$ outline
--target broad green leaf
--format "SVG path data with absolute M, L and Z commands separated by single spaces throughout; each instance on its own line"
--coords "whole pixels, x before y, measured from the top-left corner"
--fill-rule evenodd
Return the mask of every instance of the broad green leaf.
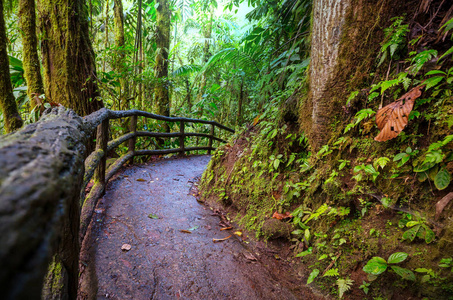
M 420 224 L 420 222 L 418 221 L 410 221 L 408 222 L 407 222 L 406 226 L 408 227 L 412 227 L 418 224 Z
M 443 167 L 437 174 L 435 177 L 434 182 L 435 185 L 437 189 L 442 190 L 448 187 L 450 183 L 451 179 L 450 173 L 445 169 Z
M 416 279 L 415 274 L 411 271 L 405 268 L 404 268 L 397 266 L 392 266 L 394 265 L 390 266 L 392 269 L 394 271 L 404 279 L 406 280 L 415 281 Z
M 408 154 L 406 153 L 400 153 L 396 155 L 395 156 L 393 160 L 395 162 L 400 160 L 404 157 L 408 156 Z
M 426 180 L 428 177 L 426 173 L 427 172 L 421 172 L 417 174 L 417 179 L 421 182 L 427 181 Z
M 308 278 L 307 283 L 308 284 L 312 283 L 314 280 L 318 275 L 320 271 L 318 269 L 314 269 L 311 273 Z
M 369 260 L 365 266 L 363 267 L 363 271 L 370 274 L 374 275 L 378 275 L 384 272 L 387 268 L 387 263 L 383 258 L 379 257 L 373 257 L 373 258 Z
M 396 252 L 389 256 L 388 260 L 387 260 L 389 264 L 396 264 L 401 262 L 405 260 L 408 256 L 408 254 L 403 252 Z
M 428 269 L 424 268 L 418 268 L 413 271 L 420 273 L 425 273 L 429 271 Z
M 425 231 L 425 234 L 424 239 L 427 244 L 431 243 L 435 238 L 435 234 L 430 228 L 425 225 L 424 227 Z
M 439 70 L 432 70 L 428 72 L 424 75 L 426 76 L 433 75 L 441 74 L 446 75 L 448 74 L 444 72 Z
M 435 76 L 430 78 L 429 78 L 424 81 L 424 82 L 426 85 L 425 91 L 435 86 L 446 77 L 440 76 Z
M 453 53 L 453 47 L 452 47 L 444 53 L 439 59 L 440 60 L 444 58 L 446 56 L 452 53 Z
M 436 165 L 436 163 L 434 162 L 427 162 L 415 167 L 414 170 L 414 172 L 418 173 L 427 171 L 428 170 Z
M 415 238 L 421 226 L 422 225 L 417 225 L 408 230 L 404 232 L 402 237 L 404 240 L 408 240 L 412 242 Z

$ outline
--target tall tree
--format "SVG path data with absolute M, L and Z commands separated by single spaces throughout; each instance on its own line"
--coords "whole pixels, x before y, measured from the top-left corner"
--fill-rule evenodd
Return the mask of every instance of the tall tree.
M 40 13 L 40 29 L 42 36 L 42 48 L 46 97 L 71 109 L 83 116 L 91 113 L 103 107 L 102 102 L 98 100 L 98 91 L 93 48 L 89 37 L 87 11 L 84 0 L 38 0 L 38 9 Z
M 16 102 L 13 93 L 12 86 L 10 78 L 9 66 L 9 62 L 7 52 L 7 40 L 6 36 L 5 23 L 3 11 L 3 0 L 1 0 L 0 3 L 0 107 L 3 113 L 4 120 L 5 126 L 5 131 L 8 133 L 17 129 L 22 126 L 23 122 L 18 111 Z
M 118 52 L 118 56 L 116 59 L 116 64 L 115 68 L 117 73 L 124 75 L 120 77 L 120 89 L 121 87 L 120 96 L 120 103 L 118 107 L 121 109 L 122 107 L 129 108 L 128 102 L 127 100 L 129 92 L 127 78 L 124 74 L 126 70 L 126 58 L 125 47 L 124 24 L 124 18 L 122 0 L 114 0 L 114 13 L 115 35 L 115 45 Z
M 332 0 L 315 0 L 313 6 L 313 16 L 311 41 L 310 92 L 308 98 L 303 104 L 300 111 L 299 121 L 303 130 L 310 133 L 310 141 L 312 148 L 316 150 L 328 142 L 331 136 L 332 126 L 345 104 L 350 92 L 358 88 L 367 78 L 379 49 L 379 44 L 383 37 L 380 28 L 389 26 L 389 21 L 393 16 L 411 11 L 414 2 L 386 1 L 364 0 L 346 0 L 342 1 Z
M 156 12 L 156 42 L 157 46 L 154 71 L 155 76 L 158 80 L 154 94 L 154 103 L 157 114 L 168 116 L 170 115 L 170 104 L 168 88 L 168 60 L 170 41 L 170 19 L 169 0 L 156 0 L 157 7 Z M 169 127 L 165 123 L 165 131 L 169 132 Z
M 19 26 L 21 31 L 23 50 L 23 61 L 24 73 L 27 83 L 27 93 L 30 100 L 31 108 L 33 108 L 36 104 L 35 97 L 39 97 L 40 95 L 44 94 L 44 90 L 39 59 L 37 49 L 36 23 L 35 2 L 34 0 L 19 0 Z

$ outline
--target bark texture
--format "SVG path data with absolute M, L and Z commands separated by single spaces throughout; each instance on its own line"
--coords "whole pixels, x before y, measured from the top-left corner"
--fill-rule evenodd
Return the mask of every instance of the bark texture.
M 168 0 L 157 0 L 158 6 L 156 12 L 156 42 L 157 46 L 154 73 L 155 71 L 155 76 L 158 80 L 154 94 L 154 103 L 156 110 L 156 114 L 166 116 L 170 116 L 170 102 L 168 88 L 168 60 L 170 41 L 170 13 Z M 165 123 L 164 128 L 166 132 L 169 132 L 169 127 Z
M 87 11 L 83 0 L 38 0 L 38 10 L 40 14 L 40 29 L 42 36 L 42 43 L 43 63 L 45 71 L 45 90 L 47 98 L 51 101 L 72 109 L 81 116 L 88 115 L 104 106 L 98 98 L 99 94 L 97 89 L 94 55 L 88 32 Z
M 35 4 L 35 0 L 19 0 L 19 26 L 21 31 L 23 50 L 23 64 L 25 76 L 27 83 L 27 93 L 30 100 L 30 104 L 31 108 L 35 107 L 37 103 L 36 102 L 35 97 L 39 97 L 40 95 L 44 94 L 44 90 L 39 59 L 37 49 L 36 21 Z
M 0 137 L 0 227 L 2 246 L 0 250 L 0 287 L 3 299 L 40 299 L 45 274 L 52 256 L 54 257 L 44 291 L 44 298 L 75 299 L 77 287 L 78 267 L 79 194 L 83 175 L 83 163 L 88 133 L 81 118 L 72 111 L 59 107 L 44 115 L 39 122 L 31 124 L 14 134 Z
M 0 109 L 2 110 L 4 118 L 5 130 L 8 133 L 13 131 L 21 127 L 23 123 L 21 118 L 18 112 L 17 105 L 13 93 L 12 86 L 10 78 L 9 65 L 9 61 L 7 53 L 6 36 L 5 22 L 3 16 L 3 1 L 0 1 Z
M 116 59 L 116 64 L 115 68 L 117 73 L 123 75 L 120 79 L 121 89 L 119 94 L 120 96 L 120 102 L 118 107 L 121 109 L 129 109 L 129 104 L 127 100 L 129 95 L 129 91 L 127 78 L 126 73 L 127 68 L 126 65 L 125 40 L 124 33 L 124 18 L 122 0 L 114 0 L 114 13 L 115 35 L 115 45 L 117 49 L 118 53 L 118 57 Z
M 316 150 L 328 142 L 332 133 L 336 130 L 332 126 L 336 119 L 341 120 L 342 108 L 351 92 L 359 88 L 368 78 L 376 59 L 383 37 L 382 29 L 390 25 L 392 17 L 406 13 L 411 14 L 411 10 L 417 9 L 414 1 L 406 2 L 383 0 L 315 0 L 313 5 L 312 40 L 309 92 L 308 101 L 302 104 L 299 116 L 299 121 L 303 130 L 309 133 L 311 146 Z

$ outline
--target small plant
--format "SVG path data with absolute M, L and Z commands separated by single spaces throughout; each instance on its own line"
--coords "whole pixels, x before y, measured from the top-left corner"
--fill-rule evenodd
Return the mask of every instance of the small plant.
M 363 164 L 354 167 L 354 173 L 358 173 L 351 178 L 353 178 L 357 180 L 358 182 L 362 180 L 363 180 L 363 173 L 365 173 L 365 175 L 370 175 L 372 176 L 372 180 L 374 183 L 376 179 L 380 174 L 375 168 L 374 166 L 370 164 L 366 165 L 366 166 L 362 163 Z
M 418 220 L 412 220 L 413 216 L 407 213 L 404 218 L 399 221 L 398 226 L 402 228 L 406 227 L 411 229 L 405 231 L 402 236 L 403 240 L 407 240 L 411 242 L 417 237 L 424 240 L 428 244 L 434 240 L 435 236 L 434 232 L 428 226 L 425 219 L 421 217 L 418 217 Z
M 369 291 L 369 285 L 370 287 L 371 283 L 372 282 L 368 283 L 365 281 L 363 281 L 363 284 L 359 286 L 359 289 L 362 289 L 365 294 L 367 295 Z
M 355 116 L 355 121 L 347 125 L 344 131 L 345 134 L 353 128 L 356 127 L 359 123 L 365 119 L 370 117 L 376 113 L 373 110 L 369 109 L 363 109 L 359 111 L 358 111 Z
M 338 290 L 340 300 L 341 299 L 346 291 L 350 290 L 352 285 L 354 282 L 355 281 L 348 278 L 344 279 L 342 279 L 341 278 L 337 280 Z
M 451 268 L 451 272 L 453 272 L 453 258 L 445 258 L 441 259 L 441 260 L 439 264 L 439 267 L 446 268 Z
M 325 277 L 330 277 L 339 276 L 338 268 L 332 268 L 325 272 L 326 273 L 322 276 Z
M 402 49 L 405 44 L 406 35 L 409 31 L 408 24 L 402 24 L 403 20 L 403 17 L 396 17 L 391 19 L 393 21 L 392 25 L 384 30 L 385 36 L 385 40 L 381 46 L 380 55 L 380 60 L 378 66 L 379 66 L 385 61 L 388 56 L 390 56 L 390 59 L 393 59 L 398 50 Z
M 437 278 L 438 278 L 438 275 L 431 269 L 422 268 L 418 268 L 414 270 L 416 271 L 415 272 L 424 274 L 426 275 L 423 275 L 420 282 L 423 283 L 424 283 L 432 279 Z
M 409 147 L 407 148 L 406 148 L 405 152 L 400 153 L 396 155 L 395 156 L 393 160 L 395 162 L 399 161 L 398 162 L 397 166 L 398 168 L 402 166 L 412 157 L 416 155 L 419 151 L 417 150 L 413 150 Z
M 363 268 L 363 271 L 370 274 L 369 279 L 372 280 L 376 279 L 378 275 L 383 273 L 390 267 L 393 271 L 404 279 L 407 280 L 415 281 L 415 276 L 413 272 L 405 268 L 400 267 L 395 265 L 404 261 L 408 256 L 408 254 L 403 252 L 397 252 L 390 255 L 387 261 L 380 257 L 374 257 L 370 260 L 367 263 Z

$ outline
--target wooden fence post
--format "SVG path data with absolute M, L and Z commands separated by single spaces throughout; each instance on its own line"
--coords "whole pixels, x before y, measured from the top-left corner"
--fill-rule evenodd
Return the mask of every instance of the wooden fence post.
M 211 124 L 210 135 L 208 145 L 209 148 L 212 148 L 213 144 L 213 139 L 215 131 L 215 125 L 213 124 Z M 211 155 L 211 149 L 208 150 L 208 155 Z
M 182 157 L 185 153 L 185 143 L 184 145 L 185 139 L 185 125 L 184 121 L 181 121 L 180 124 L 180 134 L 181 134 L 179 138 L 180 144 L 180 154 Z
M 136 132 L 137 124 L 137 117 L 135 114 L 133 117 L 132 115 L 130 119 L 129 130 L 131 132 Z M 128 147 L 128 151 L 131 152 L 135 152 L 136 139 L 138 138 L 134 137 L 130 139 L 129 138 Z M 132 157 L 130 160 L 131 165 L 134 162 L 134 158 Z
M 109 121 L 110 120 L 106 119 L 98 126 L 97 130 L 96 145 L 96 150 L 101 149 L 104 151 L 104 154 L 100 161 L 100 162 L 95 172 L 95 181 L 99 181 L 103 186 L 105 183 L 106 159 L 107 155 L 107 147 L 109 136 L 108 137 L 109 131 Z

